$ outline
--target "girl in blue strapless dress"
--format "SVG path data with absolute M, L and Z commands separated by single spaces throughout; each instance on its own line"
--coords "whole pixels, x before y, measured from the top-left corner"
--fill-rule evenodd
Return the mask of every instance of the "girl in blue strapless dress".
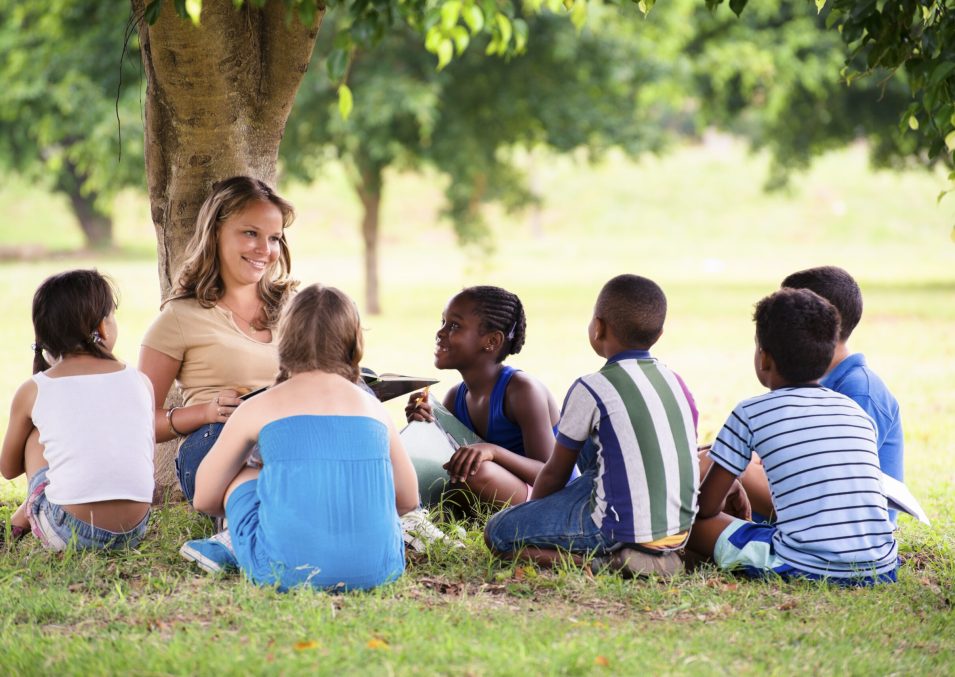
M 219 438 L 197 471 L 194 505 L 204 513 L 227 516 L 238 567 L 254 582 L 284 590 L 301 585 L 334 590 L 371 588 L 396 579 L 404 571 L 404 551 L 399 516 L 417 507 L 418 491 L 414 470 L 387 411 L 376 398 L 356 385 L 363 346 L 358 312 L 352 300 L 337 289 L 314 284 L 296 295 L 280 324 L 279 356 L 281 369 L 277 385 L 241 404 L 227 421 Z M 246 466 L 254 444 L 258 443 L 263 467 Z

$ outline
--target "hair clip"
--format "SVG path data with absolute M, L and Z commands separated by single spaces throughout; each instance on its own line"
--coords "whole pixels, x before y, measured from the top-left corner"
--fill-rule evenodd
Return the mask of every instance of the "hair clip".
M 508 341 L 509 340 L 513 340 L 515 335 L 515 332 L 517 321 L 515 320 L 510 329 L 506 337 Z
M 42 345 L 38 343 L 32 343 L 31 346 L 32 351 L 36 354 L 38 354 L 42 353 L 43 349 Z
M 97 345 L 103 342 L 102 338 L 98 330 L 94 330 L 90 336 L 90 342 Z

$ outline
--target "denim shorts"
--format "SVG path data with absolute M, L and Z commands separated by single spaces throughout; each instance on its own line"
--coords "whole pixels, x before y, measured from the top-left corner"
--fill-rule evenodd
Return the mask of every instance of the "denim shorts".
M 534 500 L 508 508 L 494 515 L 489 519 L 485 531 L 488 540 L 495 552 L 512 552 L 528 546 L 552 549 L 558 548 L 570 552 L 601 554 L 613 549 L 616 543 L 604 535 L 591 516 L 594 506 L 593 498 L 596 482 L 596 470 L 590 469 L 561 490 L 542 499 Z
M 49 501 L 45 492 L 49 482 L 47 475 L 48 468 L 42 468 L 34 475 L 29 484 L 26 509 L 32 532 L 48 550 L 63 551 L 72 541 L 76 549 L 102 550 L 134 547 L 140 543 L 146 532 L 149 516 L 149 511 L 137 526 L 126 532 L 114 532 L 94 526 L 75 517 L 68 513 L 60 506 Z
M 875 576 L 861 576 L 845 577 L 825 576 L 800 570 L 781 559 L 775 551 L 772 539 L 778 529 L 771 524 L 749 522 L 736 518 L 719 536 L 715 545 L 713 559 L 721 569 L 735 569 L 752 578 L 761 578 L 774 573 L 785 579 L 797 578 L 815 580 L 824 579 L 836 585 L 851 586 L 862 586 L 896 581 L 897 570 Z
M 176 459 L 176 469 L 180 487 L 187 500 L 191 504 L 194 498 L 196 474 L 199 466 L 216 441 L 223 427 L 223 423 L 213 423 L 204 425 L 187 436 L 179 447 Z

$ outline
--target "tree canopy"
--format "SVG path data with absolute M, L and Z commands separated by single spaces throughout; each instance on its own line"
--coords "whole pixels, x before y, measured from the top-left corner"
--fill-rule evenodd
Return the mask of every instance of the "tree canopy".
M 111 204 L 116 192 L 125 187 L 144 185 L 143 130 L 141 119 L 141 68 L 135 35 L 129 43 L 129 16 L 107 3 L 80 3 L 62 0 L 39 4 L 0 0 L 0 81 L 4 82 L 0 105 L 0 164 L 67 196 L 91 246 L 105 246 L 111 242 Z

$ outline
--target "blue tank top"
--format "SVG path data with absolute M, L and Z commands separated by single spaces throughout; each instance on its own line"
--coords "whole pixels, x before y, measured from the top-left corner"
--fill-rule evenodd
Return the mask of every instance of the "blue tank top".
M 277 583 L 282 590 L 306 583 L 317 588 L 367 589 L 398 578 L 404 570 L 404 551 L 400 525 L 395 505 L 395 493 L 387 427 L 379 421 L 365 416 L 297 415 L 269 422 L 260 430 L 259 441 L 264 465 L 258 480 L 258 530 L 253 569 L 246 572 L 254 582 L 269 585 Z
M 518 370 L 505 365 L 500 372 L 491 394 L 488 422 L 486 434 L 482 439 L 526 457 L 521 428 L 504 415 L 504 406 L 505 392 L 510 379 Z M 477 432 L 467 409 L 466 398 L 468 390 L 466 384 L 462 382 L 457 390 L 454 415 L 472 431 Z

